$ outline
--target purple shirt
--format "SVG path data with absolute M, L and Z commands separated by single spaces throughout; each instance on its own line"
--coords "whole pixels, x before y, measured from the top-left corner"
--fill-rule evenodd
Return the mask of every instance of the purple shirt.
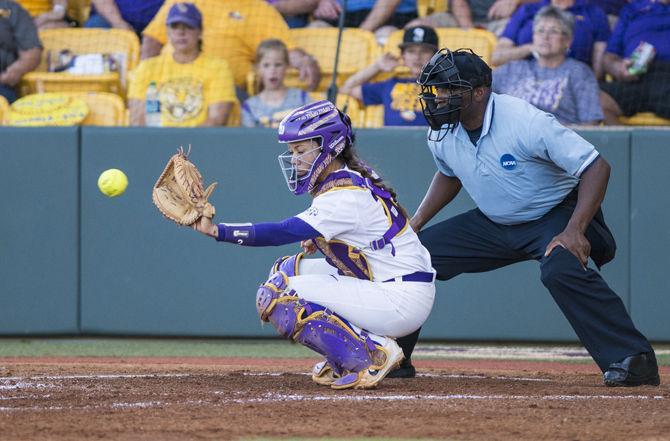
M 551 113 L 563 124 L 574 124 L 587 123 L 602 120 L 603 116 L 599 100 L 599 88 L 594 74 L 588 66 L 574 59 L 566 58 L 562 64 L 555 68 L 549 68 L 541 67 L 536 60 L 519 60 L 504 64 L 493 71 L 493 82 L 492 87 L 494 92 L 512 95 L 525 100 L 541 110 Z
M 627 3 L 627 0 L 588 0 L 588 3 L 593 4 L 599 6 L 609 15 L 618 15 L 623 6 Z
M 163 4 L 165 0 L 115 0 L 116 5 L 123 19 L 127 22 L 138 32 L 144 29 L 151 21 Z
M 367 83 L 362 85 L 363 104 L 368 105 L 376 105 L 383 104 L 384 108 L 384 126 L 427 126 L 427 123 L 423 115 L 418 98 L 420 90 L 419 86 L 414 78 L 392 78 L 388 80 L 374 83 Z
M 598 6 L 586 3 L 586 0 L 575 0 L 575 4 L 566 10 L 575 16 L 575 26 L 572 44 L 568 56 L 590 65 L 592 61 L 592 50 L 595 42 L 607 42 L 610 35 L 609 25 L 605 12 Z M 550 0 L 544 0 L 540 2 L 522 5 L 512 16 L 501 36 L 510 39 L 518 46 L 532 42 L 532 27 L 533 19 L 538 11 L 543 7 L 550 4 Z
M 606 51 L 618 55 L 623 58 L 628 58 L 642 40 L 653 45 L 656 50 L 655 60 L 670 61 L 670 5 L 651 0 L 634 0 L 621 10 L 620 17 L 610 37 Z

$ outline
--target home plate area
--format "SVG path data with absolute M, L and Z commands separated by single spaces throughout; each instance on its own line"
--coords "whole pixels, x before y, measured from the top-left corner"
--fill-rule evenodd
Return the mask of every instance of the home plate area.
M 182 440 L 187 439 L 319 438 L 340 439 L 362 438 L 490 440 L 667 439 L 670 428 L 670 371 L 662 368 L 662 387 L 610 388 L 603 386 L 599 371 L 590 365 L 520 361 L 470 360 L 417 360 L 418 376 L 412 379 L 387 379 L 375 390 L 353 390 L 337 391 L 314 384 L 306 371 L 315 360 L 290 360 L 254 359 L 227 361 L 220 358 L 210 360 L 181 358 L 155 360 L 70 358 L 66 360 L 36 359 L 2 360 L 3 374 L 0 378 L 0 431 L 2 439 L 23 439 L 78 440 L 97 438 Z

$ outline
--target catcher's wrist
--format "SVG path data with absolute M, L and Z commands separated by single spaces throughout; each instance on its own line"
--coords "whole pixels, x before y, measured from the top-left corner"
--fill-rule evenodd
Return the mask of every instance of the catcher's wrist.
M 216 237 L 217 241 L 223 241 L 240 245 L 253 245 L 255 241 L 255 229 L 254 225 L 250 223 L 238 224 L 228 224 L 222 223 L 217 226 L 218 231 Z

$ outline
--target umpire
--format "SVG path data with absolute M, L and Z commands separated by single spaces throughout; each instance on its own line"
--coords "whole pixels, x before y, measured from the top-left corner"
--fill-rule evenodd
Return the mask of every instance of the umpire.
M 605 194 L 611 168 L 590 143 L 556 121 L 554 117 L 517 98 L 491 93 L 491 69 L 479 56 L 468 50 L 450 51 L 442 48 L 423 68 L 418 81 L 422 88 L 420 96 L 424 114 L 430 126 L 428 144 L 438 169 L 419 208 L 410 222 L 417 232 L 459 193 L 463 186 L 478 207 L 421 231 L 420 239 L 430 252 L 438 280 L 448 280 L 462 273 L 484 272 L 531 259 L 540 261 L 541 278 L 581 341 L 602 371 L 606 386 L 660 385 L 655 354 L 648 340 L 636 329 L 621 300 L 595 270 L 587 267 L 589 257 L 600 267 L 614 258 L 616 244 L 603 218 L 600 206 Z M 398 340 L 408 360 L 419 335 L 417 331 Z M 415 370 L 409 361 L 389 376 L 413 376 Z

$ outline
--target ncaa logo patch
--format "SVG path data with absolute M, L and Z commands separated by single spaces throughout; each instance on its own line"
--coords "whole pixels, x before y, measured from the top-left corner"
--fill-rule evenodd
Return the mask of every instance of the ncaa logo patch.
M 514 156 L 510 154 L 505 154 L 501 156 L 500 161 L 502 167 L 507 170 L 512 170 L 516 168 L 517 164 L 517 162 Z

